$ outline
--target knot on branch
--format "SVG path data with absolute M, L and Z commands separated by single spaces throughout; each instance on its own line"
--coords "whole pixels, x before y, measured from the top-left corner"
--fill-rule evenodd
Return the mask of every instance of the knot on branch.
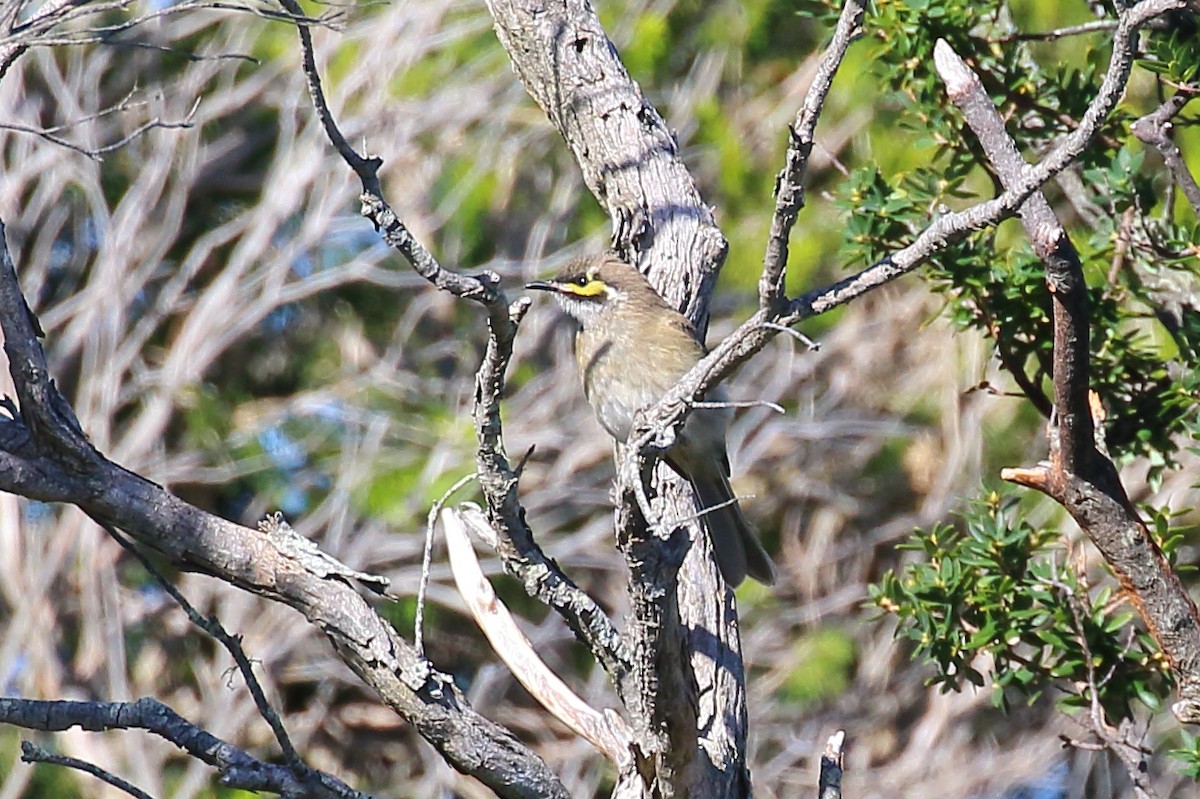
M 1180 693 L 1185 697 L 1171 706 L 1173 713 L 1179 722 L 1185 724 L 1200 724 L 1200 685 L 1194 684 L 1185 684 L 1180 687 Z

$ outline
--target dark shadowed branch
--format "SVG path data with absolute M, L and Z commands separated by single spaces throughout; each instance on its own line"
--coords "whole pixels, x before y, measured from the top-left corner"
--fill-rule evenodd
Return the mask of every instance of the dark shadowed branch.
M 1116 756 L 1126 771 L 1138 799 L 1157 799 L 1151 787 L 1145 749 L 1137 742 L 1140 737 L 1135 730 L 1137 725 L 1132 718 L 1124 718 L 1116 728 L 1109 723 L 1101 700 L 1105 677 L 1097 673 L 1096 664 L 1083 619 L 1089 610 L 1085 601 L 1088 586 L 1085 573 L 1079 572 L 1074 576 L 1079 590 L 1055 577 L 1046 582 L 1065 599 L 1070 614 L 1073 636 L 1082 653 L 1086 674 L 1086 698 L 1088 702 L 1087 712 L 1078 721 L 1108 750 Z M 1089 742 L 1069 740 L 1070 745 L 1089 749 Z M 1065 568 L 1074 568 L 1068 564 Z
M 61 700 L 53 701 L 26 699 L 0 698 L 0 722 L 32 730 L 58 732 L 77 727 L 90 731 L 140 729 L 156 735 L 176 745 L 193 757 L 217 769 L 222 785 L 249 791 L 265 791 L 288 797 L 319 799 L 369 799 L 368 795 L 354 790 L 335 778 L 321 772 L 309 771 L 302 776 L 287 765 L 265 763 L 200 728 L 153 698 L 144 698 L 131 702 L 74 701 Z
M 26 740 L 21 743 L 22 756 L 21 761 L 27 763 L 43 763 L 75 769 L 93 776 L 138 799 L 154 799 L 151 796 L 127 781 L 91 763 L 74 757 L 59 755 L 48 751 Z

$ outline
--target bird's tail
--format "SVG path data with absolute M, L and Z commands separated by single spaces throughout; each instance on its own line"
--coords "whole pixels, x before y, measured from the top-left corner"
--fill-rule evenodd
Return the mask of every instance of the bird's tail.
M 711 474 L 693 475 L 691 482 L 700 504 L 718 565 L 725 580 L 731 587 L 736 587 L 748 576 L 766 585 L 774 585 L 776 578 L 775 566 L 740 509 L 727 477 L 718 470 Z

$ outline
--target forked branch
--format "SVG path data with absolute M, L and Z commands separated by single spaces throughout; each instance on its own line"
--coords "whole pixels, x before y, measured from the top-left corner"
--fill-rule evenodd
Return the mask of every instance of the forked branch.
M 518 476 L 509 461 L 503 445 L 500 406 L 505 374 L 518 324 L 528 307 L 527 299 L 510 304 L 494 271 L 470 276 L 445 268 L 415 237 L 383 197 L 377 173 L 383 162 L 379 157 L 362 157 L 350 146 L 339 129 L 325 98 L 308 27 L 298 21 L 303 67 L 311 99 L 329 140 L 363 183 L 362 214 L 372 222 L 387 244 L 398 251 L 422 277 L 439 289 L 483 306 L 487 314 L 489 330 L 488 348 L 476 379 L 475 419 L 478 442 L 478 480 L 488 505 L 490 519 L 497 530 L 498 554 L 528 592 L 557 611 L 580 640 L 587 645 L 621 691 L 629 660 L 612 623 L 594 599 L 572 582 L 538 546 L 525 520 L 518 493 Z M 279 0 L 290 13 L 299 14 L 299 5 L 293 0 Z
M 395 711 L 436 747 L 450 764 L 510 797 L 565 796 L 565 790 L 544 761 L 514 739 L 506 729 L 477 715 L 450 678 L 431 670 L 423 658 L 380 617 L 354 587 L 357 582 L 381 591 L 386 582 L 345 566 L 284 526 L 259 531 L 238 525 L 189 505 L 154 483 L 109 461 L 90 444 L 70 407 L 50 377 L 37 335 L 38 327 L 25 302 L 0 224 L 0 325 L 20 406 L 5 399 L 0 416 L 0 490 L 43 501 L 74 504 L 90 516 L 127 534 L 139 544 L 162 553 L 181 568 L 206 574 L 296 609 L 325 633 L 342 659 Z
M 1088 397 L 1089 325 L 1086 286 L 1079 256 L 1041 191 L 1031 194 L 1020 210 L 1020 218 L 1035 252 L 1042 258 L 1053 306 L 1054 364 L 1053 373 L 1055 420 L 1050 432 L 1050 464 L 1033 469 L 1009 469 L 1001 473 L 1004 478 L 1039 490 L 1056 500 L 1068 511 L 1101 552 L 1172 665 L 1182 697 L 1173 710 L 1183 722 L 1200 722 L 1200 617 L 1195 604 L 1131 504 L 1112 461 L 1096 448 L 1094 423 Z M 945 42 L 938 42 L 934 57 L 950 96 L 977 137 L 990 164 L 1006 188 L 1014 184 L 1027 167 L 979 79 Z

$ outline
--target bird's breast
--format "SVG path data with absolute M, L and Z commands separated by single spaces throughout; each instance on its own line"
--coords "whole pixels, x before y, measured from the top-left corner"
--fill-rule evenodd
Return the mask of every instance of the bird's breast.
M 641 336 L 613 334 L 607 329 L 581 329 L 577 335 L 575 351 L 586 397 L 602 426 L 619 442 L 628 439 L 636 412 L 654 405 L 699 359 L 703 350 L 685 333 L 685 341 L 677 336 L 669 338 L 643 330 Z M 714 409 L 696 409 L 685 428 L 685 437 L 693 439 L 724 438 L 727 413 Z

